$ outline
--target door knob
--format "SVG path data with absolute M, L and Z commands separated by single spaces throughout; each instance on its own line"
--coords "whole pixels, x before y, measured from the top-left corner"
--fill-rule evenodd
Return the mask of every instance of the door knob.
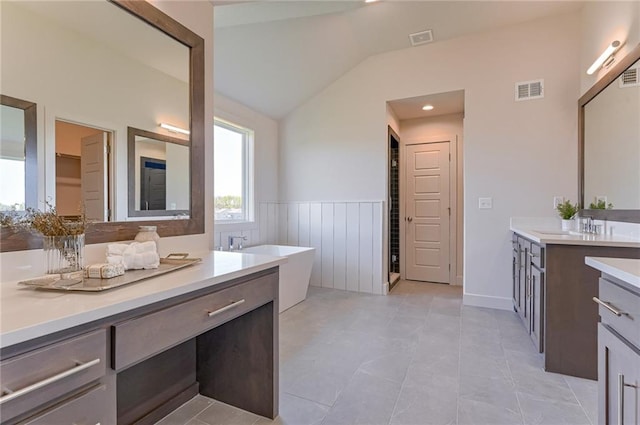
M 413 218 L 412 217 L 408 217 L 407 220 L 408 222 L 412 222 Z

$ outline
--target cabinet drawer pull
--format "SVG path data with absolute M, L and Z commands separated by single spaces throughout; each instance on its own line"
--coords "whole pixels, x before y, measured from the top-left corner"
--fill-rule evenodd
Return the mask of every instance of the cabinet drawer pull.
M 39 389 L 43 387 L 80 372 L 100 363 L 100 357 L 85 363 L 76 362 L 77 366 L 33 384 L 16 391 L 4 390 L 7 393 L 0 398 L 0 404 L 2 404 L 9 401 Z
M 629 384 L 624 383 L 624 374 L 618 374 L 618 413 L 617 411 L 618 417 L 618 425 L 624 425 L 624 387 L 637 388 L 639 387 L 637 385 Z
M 613 307 L 610 303 L 602 301 L 597 297 L 592 297 L 593 301 L 609 310 L 611 312 L 618 317 L 620 317 L 623 315 L 627 315 L 627 314 Z
M 212 317 L 227 311 L 236 307 L 244 303 L 246 299 L 242 299 L 240 300 L 232 303 L 226 306 L 214 311 L 209 311 L 207 312 L 209 317 Z
M 528 252 L 529 257 L 533 258 L 538 257 L 540 256 L 537 254 L 531 253 L 533 252 Z

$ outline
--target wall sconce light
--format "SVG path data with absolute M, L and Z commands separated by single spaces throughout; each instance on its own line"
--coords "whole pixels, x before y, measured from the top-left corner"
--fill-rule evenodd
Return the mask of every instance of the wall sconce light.
M 587 71 L 587 75 L 591 75 L 601 68 L 606 61 L 608 66 L 613 60 L 612 56 L 618 49 L 621 45 L 621 41 L 615 40 L 608 46 L 602 54 L 598 57 Z M 609 62 L 608 59 L 612 59 Z
M 191 131 L 165 123 L 160 123 L 159 126 L 171 132 L 179 133 L 187 135 L 189 135 Z

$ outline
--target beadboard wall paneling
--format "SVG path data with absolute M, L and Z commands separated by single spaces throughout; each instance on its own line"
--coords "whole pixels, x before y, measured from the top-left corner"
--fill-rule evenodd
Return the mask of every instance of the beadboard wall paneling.
M 214 245 L 228 250 L 228 236 L 246 236 L 245 245 L 277 244 L 312 247 L 316 249 L 310 285 L 321 287 L 378 294 L 382 294 L 385 281 L 383 277 L 383 223 L 384 201 L 368 202 L 355 201 L 347 202 L 260 202 L 257 209 L 258 215 L 255 222 L 242 231 L 214 233 Z

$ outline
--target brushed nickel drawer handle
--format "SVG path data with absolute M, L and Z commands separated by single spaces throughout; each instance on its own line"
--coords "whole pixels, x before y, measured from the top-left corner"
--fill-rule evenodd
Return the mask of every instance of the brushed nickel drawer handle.
M 246 299 L 242 299 L 240 300 L 232 303 L 226 306 L 214 311 L 209 311 L 207 312 L 209 317 L 212 317 L 227 311 L 236 307 L 244 303 Z
M 613 307 L 610 303 L 602 301 L 597 297 L 592 297 L 593 301 L 609 310 L 611 312 L 618 317 L 620 317 L 623 315 L 627 315 L 627 313 L 625 313 Z
M 624 425 L 624 388 L 627 387 L 634 388 L 638 388 L 638 385 L 628 384 L 624 382 L 624 374 L 618 374 L 618 407 L 617 411 L 618 417 L 618 425 Z
M 0 404 L 1 404 L 22 396 L 65 378 L 80 372 L 100 363 L 100 357 L 85 363 L 76 362 L 77 366 L 40 381 L 16 391 L 4 390 L 8 393 L 0 397 Z

